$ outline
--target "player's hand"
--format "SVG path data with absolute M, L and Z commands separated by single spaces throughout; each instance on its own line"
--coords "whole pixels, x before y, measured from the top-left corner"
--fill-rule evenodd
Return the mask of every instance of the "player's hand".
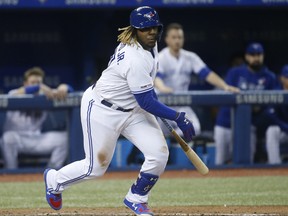
M 52 99 L 54 98 L 54 94 L 53 89 L 52 89 L 48 86 L 42 83 L 41 85 L 40 83 L 40 92 L 44 94 L 48 99 Z
M 240 89 L 234 86 L 228 85 L 227 84 L 224 88 L 225 91 L 228 91 L 234 93 L 239 93 L 240 91 Z
M 66 98 L 68 93 L 68 89 L 67 85 L 63 84 L 60 84 L 57 88 L 54 93 L 54 98 L 60 100 L 62 100 Z
M 187 142 L 191 141 L 192 139 L 195 135 L 195 130 L 193 125 L 189 119 L 185 117 L 185 113 L 184 112 L 180 112 L 175 120 L 175 123 L 176 121 L 178 127 L 180 128 L 183 133 L 184 137 Z

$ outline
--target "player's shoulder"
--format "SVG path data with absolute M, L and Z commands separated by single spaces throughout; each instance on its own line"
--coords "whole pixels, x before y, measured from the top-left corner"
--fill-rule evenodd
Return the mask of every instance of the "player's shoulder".
M 125 55 L 134 55 L 131 53 L 134 53 L 134 47 L 131 45 L 120 43 L 117 48 L 118 55 L 121 53 L 125 53 Z
M 125 53 L 124 61 L 126 66 L 136 68 L 146 66 L 151 64 L 151 62 L 147 56 L 147 51 L 137 44 L 133 44 L 131 45 L 126 45 L 126 47 L 122 50 L 126 52 Z
M 199 57 L 198 54 L 192 51 L 188 50 L 182 48 L 180 51 L 181 55 L 190 56 L 196 57 L 194 56 Z
M 126 44 L 122 49 L 124 52 L 125 50 L 125 55 L 129 56 L 131 60 L 132 59 L 138 59 L 139 57 L 144 55 L 144 51 L 142 47 L 141 47 L 137 44 L 132 44 L 130 45 Z M 121 53 L 121 50 L 120 51 Z
M 183 58 L 188 59 L 193 61 L 197 61 L 201 60 L 200 56 L 196 53 L 192 51 L 183 49 L 181 49 L 180 52 L 180 54 Z
M 114 53 L 116 54 L 115 58 L 117 59 L 117 63 L 118 62 L 122 61 L 120 62 L 125 63 L 120 65 L 124 65 L 128 66 L 132 64 L 133 62 L 137 62 L 137 63 L 142 60 L 141 54 L 137 48 L 137 46 L 133 44 L 131 45 L 121 43 L 117 46 L 116 50 L 118 50 Z
M 160 51 L 159 52 L 159 57 L 163 57 L 169 55 L 169 49 L 170 48 L 166 47 L 164 48 Z
M 19 89 L 11 89 L 8 93 L 8 95 L 16 95 L 18 90 Z

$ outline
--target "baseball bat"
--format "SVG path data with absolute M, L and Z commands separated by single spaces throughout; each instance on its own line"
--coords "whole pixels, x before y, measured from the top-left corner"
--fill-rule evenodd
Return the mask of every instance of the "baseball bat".
M 167 121 L 166 119 L 162 118 L 161 119 L 164 124 L 180 145 L 184 152 L 188 158 L 192 163 L 198 171 L 200 173 L 203 175 L 204 175 L 208 174 L 209 170 L 208 168 L 195 152 L 177 133 L 173 128 Z

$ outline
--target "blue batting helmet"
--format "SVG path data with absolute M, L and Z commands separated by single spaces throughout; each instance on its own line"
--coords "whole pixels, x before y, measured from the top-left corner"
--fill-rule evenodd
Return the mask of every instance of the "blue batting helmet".
M 163 28 L 163 24 L 160 22 L 158 14 L 155 9 L 152 8 L 148 6 L 141 6 L 143 7 L 139 7 L 133 10 L 130 15 L 130 25 L 135 28 L 137 29 L 141 29 L 146 28 L 158 26 L 159 30 L 160 34 L 161 33 Z

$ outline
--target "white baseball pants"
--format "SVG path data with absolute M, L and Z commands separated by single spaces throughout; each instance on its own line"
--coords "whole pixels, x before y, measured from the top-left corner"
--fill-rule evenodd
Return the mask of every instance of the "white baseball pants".
M 18 168 L 18 154 L 23 153 L 34 155 L 44 154 L 51 154 L 48 164 L 48 166 L 58 169 L 63 165 L 67 157 L 68 149 L 68 135 L 66 131 L 53 131 L 42 133 L 22 134 L 15 131 L 7 131 L 3 133 L 3 139 L 2 148 L 5 168 L 10 169 L 14 169 Z
M 269 126 L 266 132 L 266 148 L 268 159 L 268 163 L 271 164 L 279 164 L 283 161 L 281 161 L 280 148 L 280 144 L 283 142 L 288 142 L 288 134 L 282 131 L 281 131 L 280 127 L 275 125 L 276 126 Z
M 218 125 L 217 124 L 214 128 L 215 151 L 215 164 L 218 165 L 222 165 L 226 163 L 228 161 L 232 160 L 233 152 L 233 150 L 232 129 L 223 127 Z M 250 145 L 250 161 L 253 162 L 254 156 L 256 149 L 256 137 L 255 128 L 251 126 Z
M 83 132 L 84 143 L 85 159 L 70 164 L 57 171 L 50 171 L 47 176 L 47 184 L 52 193 L 60 193 L 70 186 L 88 179 L 96 178 L 102 176 L 107 169 L 112 158 L 119 135 L 122 134 L 142 151 L 145 157 L 145 160 L 141 168 L 140 172 L 148 173 L 160 176 L 165 169 L 169 154 L 165 138 L 155 117 L 138 107 L 129 112 L 124 112 L 107 107 L 101 103 L 101 99 L 93 88 L 89 87 L 83 94 L 81 105 L 81 120 Z M 128 192 L 127 199 L 142 202 L 147 202 L 148 198 L 148 194 L 142 197 L 131 194 Z

